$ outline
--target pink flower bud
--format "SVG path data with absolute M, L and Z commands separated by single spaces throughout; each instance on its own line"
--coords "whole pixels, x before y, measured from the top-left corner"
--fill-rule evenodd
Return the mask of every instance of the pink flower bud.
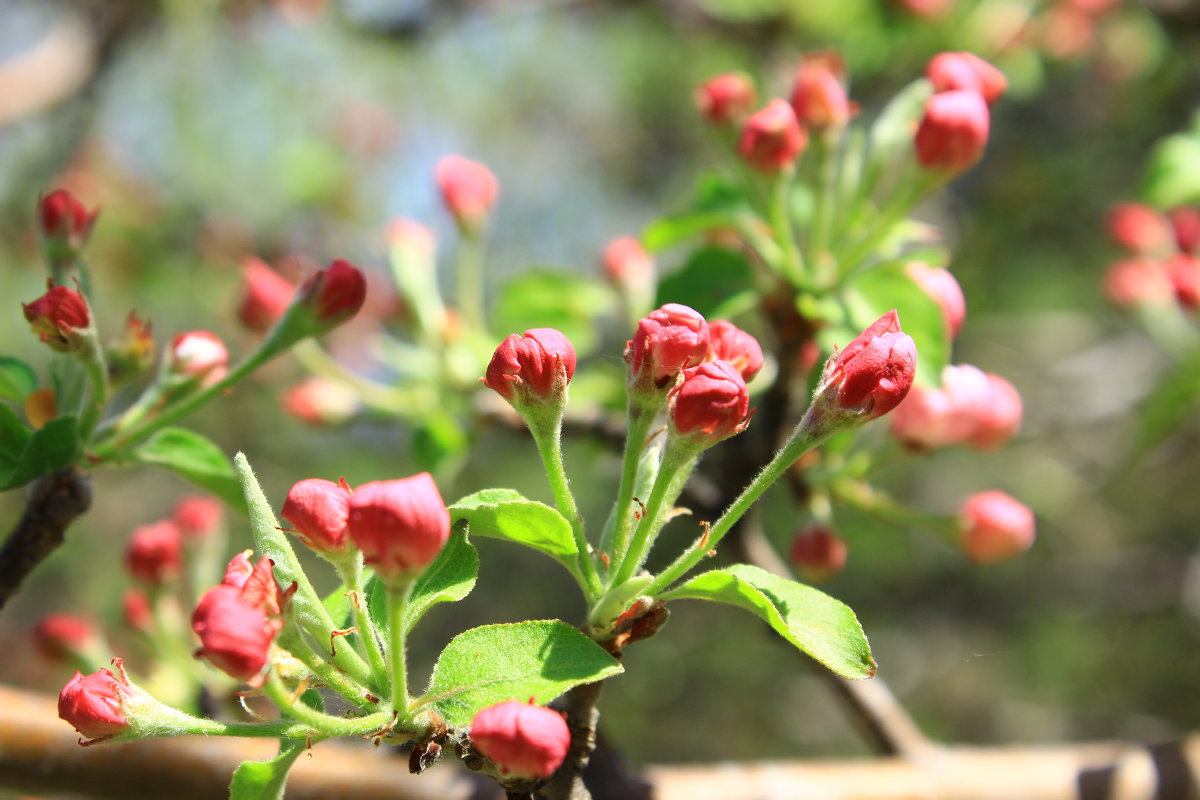
M 959 90 L 974 91 L 980 94 L 989 106 L 993 104 L 1007 88 L 1007 80 L 1003 73 L 990 63 L 970 52 L 945 52 L 935 55 L 926 66 L 926 76 L 931 82 L 936 93 Z
M 440 553 L 449 537 L 450 515 L 432 477 L 426 472 L 403 479 L 371 482 L 357 488 L 350 497 L 349 534 L 363 553 L 366 563 L 374 567 L 381 580 L 388 582 L 409 578 L 423 571 Z
M 1168 219 L 1154 208 L 1138 203 L 1122 203 L 1112 208 L 1107 217 L 1107 229 L 1110 237 L 1114 243 L 1135 253 L 1148 254 L 1164 254 L 1174 248 L 1174 232 Z
M 315 426 L 326 426 L 337 425 L 347 421 L 359 410 L 360 403 L 354 390 L 342 384 L 319 378 L 308 378 L 284 391 L 282 402 L 284 411 L 303 422 Z
M 271 644 L 283 624 L 281 620 L 270 620 L 262 608 L 243 601 L 241 590 L 228 585 L 222 584 L 209 589 L 201 599 L 192 616 L 192 627 L 202 643 L 197 655 L 204 657 L 217 668 L 238 680 L 251 681 L 262 673 L 268 662 Z
M 223 516 L 223 508 L 220 502 L 211 497 L 200 495 L 189 495 L 177 502 L 172 514 L 172 519 L 185 541 L 191 541 L 205 538 L 215 531 L 220 524 Z
M 365 302 L 367 289 L 366 280 L 362 272 L 348 261 L 339 259 L 333 261 L 329 267 L 310 276 L 301 286 L 296 294 L 296 304 L 309 308 L 321 333 L 332 328 L 356 315 Z
M 1178 254 L 1168 261 L 1165 267 L 1167 275 L 1172 284 L 1176 298 L 1182 307 L 1189 309 L 1195 309 L 1200 308 L 1200 260 L 1189 254 Z
M 672 303 L 665 305 L 649 314 L 640 321 L 634 336 L 627 344 L 624 357 L 629 367 L 630 384 L 644 391 L 665 391 L 682 369 L 701 363 L 707 356 L 709 341 L 708 326 L 702 315 L 687 306 Z
M 574 374 L 576 365 L 576 350 L 564 334 L 552 328 L 529 329 L 523 334 L 511 334 L 497 347 L 481 381 L 511 403 L 562 403 L 565 397 L 566 388 Z
M 456 155 L 450 155 L 439 160 L 435 168 L 435 175 L 445 206 L 462 228 L 469 231 L 477 231 L 486 222 L 498 195 L 499 185 L 495 176 L 485 165 Z
M 552 775 L 565 758 L 571 742 L 570 730 L 561 714 L 550 709 L 516 700 L 510 700 L 482 709 L 475 715 L 470 728 L 470 737 L 476 749 L 493 761 L 504 775 L 516 778 L 544 778 Z
M 654 279 L 654 260 L 646 251 L 638 239 L 630 236 L 615 238 L 607 244 L 602 254 L 602 265 L 604 273 L 609 282 L 618 287 L 629 286 L 641 286 Z
M 937 19 L 945 16 L 955 7 L 957 0 L 895 0 L 896 4 L 913 15 L 929 20 Z
M 414 220 L 403 218 L 395 218 L 389 222 L 385 232 L 385 236 L 390 247 L 408 251 L 424 259 L 432 259 L 436 250 L 436 240 L 432 231 L 425 225 Z
M 73 726 L 78 733 L 89 740 L 85 744 L 97 742 L 123 733 L 129 726 L 123 712 L 123 704 L 133 689 L 122 671 L 119 677 L 106 667 L 86 676 L 77 671 L 60 692 L 58 707 L 59 717 Z
M 921 262 L 913 262 L 906 264 L 906 273 L 924 292 L 935 300 L 941 308 L 950 338 L 957 337 L 965 320 L 966 304 L 962 289 L 950 271 L 943 268 L 935 268 Z
M 871 325 L 842 351 L 832 356 L 826 368 L 829 384 L 837 387 L 837 402 L 845 410 L 861 409 L 871 418 L 881 416 L 897 406 L 904 399 L 912 385 L 916 368 L 916 347 L 911 337 L 901 332 L 897 313 L 893 309 Z
M 344 480 L 340 483 L 315 478 L 302 480 L 293 485 L 289 491 L 281 514 L 292 526 L 303 543 L 318 553 L 329 554 L 344 554 L 351 544 L 347 531 L 347 523 L 349 515 L 350 491 Z
M 1116 262 L 1109 267 L 1103 281 L 1104 289 L 1110 301 L 1120 307 L 1131 307 L 1139 305 L 1151 305 L 1170 301 L 1175 293 L 1175 286 L 1164 264 L 1144 257 L 1135 257 Z
M 1169 211 L 1168 216 L 1178 249 L 1183 253 L 1194 254 L 1200 244 L 1200 208 L 1193 206 L 1182 206 Z
M 791 166 L 807 145 L 807 133 L 800 126 L 792 106 L 782 99 L 773 99 L 762 109 L 750 116 L 744 124 L 738 145 L 739 153 L 751 167 L 765 173 L 778 173 Z
M 988 491 L 971 495 L 963 506 L 961 520 L 964 550 L 969 558 L 976 563 L 987 563 L 1008 559 L 1031 547 L 1035 538 L 1035 519 L 1031 510 L 1010 496 L 1000 491 Z
M 33 631 L 33 648 L 45 659 L 55 662 L 67 662 L 80 656 L 96 641 L 96 632 L 94 626 L 86 620 L 69 614 L 53 614 L 40 619 Z
M 761 347 L 754 337 L 725 320 L 715 320 L 709 324 L 709 348 L 706 361 L 726 361 L 733 365 L 747 383 L 757 375 L 764 363 Z
M 1019 429 L 1022 417 L 1021 397 L 1010 383 L 999 376 L 988 374 L 971 365 L 946 366 L 942 374 L 942 386 L 938 388 L 914 387 L 892 415 L 891 432 L 910 446 L 929 449 L 965 443 L 978 449 L 993 449 L 1007 442 Z
M 164 520 L 152 524 L 138 527 L 133 531 L 125 553 L 125 564 L 130 575 L 150 586 L 159 586 L 178 575 L 182 569 L 182 538 L 179 528 L 172 521 Z
M 918 160 L 923 168 L 960 172 L 974 165 L 982 155 L 988 139 L 989 129 L 989 114 L 987 104 L 978 92 L 957 90 L 932 95 L 927 101 L 924 115 L 915 134 L 915 147 Z
M 725 361 L 712 361 L 682 371 L 682 379 L 671 390 L 668 396 L 668 411 L 672 428 L 678 434 L 696 440 L 697 445 L 707 447 L 744 430 L 749 422 L 749 396 L 745 383 L 736 367 Z
M 840 56 L 831 52 L 819 52 L 805 55 L 797 72 L 791 97 L 791 104 L 800 125 L 818 131 L 845 126 L 853 114 L 855 109 L 848 99 L 843 82 L 844 66 Z
M 988 400 L 981 408 L 976 420 L 975 428 L 967 440 L 969 446 L 982 450 L 991 450 L 999 447 L 1008 442 L 1020 428 L 1023 416 L 1023 404 L 1020 394 L 1012 384 L 1001 376 L 989 373 L 987 377 L 988 385 Z
M 213 383 L 220 380 L 225 374 L 229 358 L 228 351 L 220 338 L 208 331 L 199 330 L 178 334 L 171 344 L 169 368 L 171 372 L 207 383 Z
M 803 579 L 814 581 L 825 581 L 837 575 L 844 567 L 847 557 L 847 544 L 832 530 L 822 526 L 814 526 L 803 529 L 797 533 L 791 545 L 789 553 L 791 563 Z
M 693 99 L 696 108 L 700 115 L 713 124 L 722 125 L 732 123 L 749 113 L 757 101 L 757 93 L 753 80 L 745 72 L 730 72 L 715 77 L 702 84 L 696 89 Z
M 90 212 L 70 191 L 58 189 L 40 198 L 38 206 L 38 219 L 42 236 L 48 240 L 60 242 L 76 250 L 85 243 L 99 212 L 98 208 Z
M 243 290 L 238 309 L 238 317 L 247 328 L 258 333 L 265 333 L 286 311 L 296 291 L 295 286 L 260 259 L 250 256 L 242 260 Z
M 123 619 L 127 627 L 137 631 L 150 632 L 153 623 L 151 607 L 145 594 L 137 589 L 127 589 L 123 595 L 122 602 Z
M 221 585 L 238 589 L 243 603 L 260 609 L 270 617 L 279 616 L 296 587 L 295 582 L 285 591 L 280 588 L 274 577 L 272 560 L 264 555 L 256 564 L 252 564 L 249 557 L 253 551 L 247 550 L 234 556 L 228 564 Z
M 55 286 L 50 282 L 46 293 L 29 304 L 22 304 L 24 315 L 32 331 L 38 335 L 40 340 L 59 352 L 76 352 L 83 346 L 85 333 L 91 326 L 91 319 L 88 305 L 83 295 L 76 291 L 62 286 Z

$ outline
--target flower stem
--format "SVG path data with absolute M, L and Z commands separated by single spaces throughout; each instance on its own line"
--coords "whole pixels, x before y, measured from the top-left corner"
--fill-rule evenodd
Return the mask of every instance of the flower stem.
M 339 669 L 333 666 L 312 649 L 298 629 L 292 625 L 285 627 L 278 640 L 278 645 L 289 652 L 326 685 L 348 701 L 360 708 L 374 708 L 378 705 L 369 699 L 370 690 L 350 677 Z
M 415 392 L 407 391 L 382 384 L 360 375 L 339 362 L 315 340 L 302 340 L 293 347 L 293 354 L 301 365 L 314 375 L 346 386 L 354 390 L 364 404 L 374 409 L 405 418 L 413 418 L 415 409 L 423 408 L 425 403 Z
M 414 581 L 409 579 L 400 583 L 386 585 L 392 686 L 392 706 L 401 723 L 408 717 L 410 700 L 407 689 L 406 658 L 406 629 L 404 617 L 409 597 Z
M 365 655 L 370 666 L 377 685 L 383 687 L 388 685 L 388 669 L 374 624 L 367 609 L 363 588 L 363 563 L 361 551 L 355 549 L 348 558 L 334 563 L 337 570 L 351 597 L 351 606 L 354 623 L 357 630 L 360 647 L 365 650 Z
M 86 441 L 98 423 L 109 398 L 109 381 L 103 353 L 94 332 L 87 339 L 86 350 L 81 354 L 91 389 L 90 393 L 82 402 L 79 418 L 79 435 L 81 440 Z
M 797 246 L 790 219 L 789 196 L 792 178 L 792 170 L 787 170 L 776 176 L 772 190 L 770 213 L 770 220 L 775 239 L 783 250 L 784 258 L 782 266 L 785 277 L 795 285 L 800 286 L 805 283 L 805 267 L 803 258 Z
M 385 710 L 361 717 L 353 718 L 336 717 L 316 710 L 293 698 L 292 693 L 283 683 L 278 676 L 272 673 L 264 686 L 264 691 L 270 699 L 286 713 L 305 725 L 331 737 L 344 737 L 367 734 L 383 728 L 394 718 L 390 711 Z
M 664 510 L 672 505 L 678 497 L 700 454 L 697 448 L 685 445 L 678 439 L 670 437 L 665 447 L 660 468 L 645 509 L 626 554 L 621 561 L 613 578 L 612 585 L 616 586 L 630 579 L 643 564 L 661 527 Z
M 601 549 L 611 557 L 613 567 L 619 565 L 628 550 L 633 518 L 631 510 L 640 460 L 646 445 L 647 436 L 655 416 L 654 410 L 630 400 L 628 411 L 628 428 L 623 457 L 622 469 L 617 497 L 609 524 L 611 531 L 608 541 L 602 541 Z
M 483 232 L 463 229 L 455 261 L 455 272 L 457 309 L 461 319 L 474 329 L 483 332 L 487 332 L 483 285 Z

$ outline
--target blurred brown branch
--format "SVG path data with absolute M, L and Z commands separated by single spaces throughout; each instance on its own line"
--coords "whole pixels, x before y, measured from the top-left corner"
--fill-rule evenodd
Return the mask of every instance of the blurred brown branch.
M 43 561 L 63 543 L 66 530 L 75 519 L 89 509 L 92 497 L 89 481 L 75 467 L 68 467 L 37 479 L 31 484 L 23 514 L 0 548 L 0 609 L 18 591 L 25 578 Z

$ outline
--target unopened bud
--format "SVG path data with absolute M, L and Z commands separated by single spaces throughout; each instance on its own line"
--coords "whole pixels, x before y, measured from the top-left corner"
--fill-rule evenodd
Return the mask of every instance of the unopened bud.
M 349 534 L 362 552 L 367 563 L 385 583 L 395 583 L 410 579 L 424 570 L 440 553 L 449 538 L 450 514 L 430 473 L 421 473 L 404 479 L 371 482 L 358 487 L 350 497 Z
M 286 311 L 296 291 L 295 286 L 260 259 L 250 256 L 242 260 L 243 287 L 238 309 L 238 317 L 247 328 L 258 333 L 265 333 Z
M 79 734 L 88 740 L 85 745 L 112 738 L 126 732 L 130 725 L 123 708 L 133 691 L 139 691 L 133 688 L 117 661 L 119 676 L 106 667 L 86 676 L 77 671 L 72 679 L 65 685 L 60 694 L 58 704 L 59 717 L 73 726 Z
M 483 164 L 452 154 L 439 160 L 435 168 L 435 176 L 446 208 L 453 216 L 462 230 L 477 233 L 486 223 L 499 192 L 499 184 L 493 173 Z
M 725 320 L 716 320 L 709 323 L 709 346 L 707 361 L 727 361 L 736 368 L 745 382 L 751 381 L 763 367 L 764 360 L 761 347 L 756 338 Z
M 1164 255 L 1175 248 L 1175 236 L 1170 220 L 1157 210 L 1143 204 L 1130 202 L 1119 204 L 1111 209 L 1107 217 L 1107 232 L 1114 243 L 1137 254 Z
M 725 361 L 713 361 L 683 370 L 681 379 L 671 390 L 668 396 L 668 415 L 673 433 L 684 438 L 697 447 L 706 448 L 742 431 L 748 426 L 750 416 L 748 391 L 740 373 L 733 365 Z
M 847 544 L 833 530 L 822 526 L 804 528 L 796 534 L 789 551 L 790 561 L 802 578 L 816 582 L 828 580 L 841 572 L 845 565 L 847 557 Z
M 91 334 L 91 314 L 86 300 L 80 292 L 61 286 L 55 286 L 51 282 L 46 293 L 29 304 L 22 305 L 25 318 L 30 324 L 31 330 L 39 336 L 40 340 L 59 352 L 78 352 L 85 346 L 85 337 Z
M 550 709 L 517 700 L 509 700 L 480 710 L 475 716 L 470 727 L 471 740 L 475 747 L 495 764 L 504 776 L 516 778 L 545 778 L 554 773 L 563 761 L 570 746 L 571 734 L 566 722 L 561 714 Z
M 1120 307 L 1125 308 L 1143 305 L 1153 305 L 1170 302 L 1175 293 L 1175 285 L 1163 263 L 1144 257 L 1135 257 L 1122 260 L 1111 265 L 1106 272 L 1103 282 L 1105 292 L 1111 302 Z
M 665 394 L 683 369 L 700 364 L 707 356 L 709 345 L 709 331 L 707 322 L 701 314 L 687 306 L 671 303 L 652 312 L 641 320 L 633 338 L 627 342 L 624 357 L 629 369 L 629 386 L 639 394 Z
M 980 94 L 989 106 L 1003 94 L 1007 87 L 1007 80 L 1003 73 L 990 63 L 970 52 L 945 52 L 935 55 L 926 66 L 926 76 L 931 82 L 936 93 L 959 90 L 975 91 Z
M 228 351 L 219 337 L 208 331 L 199 330 L 178 334 L 172 342 L 169 356 L 168 369 L 175 375 L 198 381 L 206 385 L 217 382 L 225 375 L 229 359 Z
M 139 318 L 132 310 L 128 315 L 121 335 L 115 340 L 111 342 L 106 352 L 109 375 L 114 383 L 123 383 L 134 378 L 148 370 L 153 365 L 155 356 L 155 345 L 152 335 L 152 327 L 150 323 Z
M 529 406 L 549 406 L 560 407 L 565 402 L 567 387 L 574 374 L 576 365 L 576 352 L 571 342 L 560 332 L 551 328 L 530 329 L 523 334 L 510 334 L 495 350 L 482 382 L 520 410 Z
M 97 639 L 96 629 L 90 622 L 79 617 L 67 614 L 52 614 L 40 619 L 33 631 L 33 648 L 45 659 L 56 662 L 69 662 L 84 657 L 90 649 L 94 649 Z
M 83 204 L 69 191 L 60 189 L 39 198 L 38 209 L 39 231 L 52 261 L 66 261 L 75 257 L 86 242 L 99 212 L 99 208 L 89 212 Z
M 335 557 L 342 555 L 354 546 L 347 529 L 351 492 L 344 482 L 336 483 L 326 480 L 313 478 L 299 481 L 291 487 L 281 513 L 304 544 L 318 553 Z
M 778 98 L 770 101 L 764 108 L 750 116 L 744 123 L 738 145 L 739 153 L 750 166 L 763 173 L 778 173 L 790 168 L 807 144 L 807 134 L 798 121 L 794 110 L 788 102 Z
M 950 271 L 944 268 L 935 268 L 921 262 L 913 261 L 906 265 L 906 273 L 923 291 L 938 303 L 946 323 L 946 328 L 950 338 L 957 337 L 965 320 L 966 310 L 966 302 L 961 287 Z
M 1035 519 L 1031 510 L 1010 496 L 1000 491 L 987 491 L 970 496 L 963 507 L 961 517 L 962 539 L 964 550 L 969 558 L 977 563 L 988 563 L 1008 559 L 1031 547 L 1035 538 Z
M 216 531 L 220 524 L 223 516 L 223 505 L 212 497 L 201 495 L 189 495 L 177 502 L 172 514 L 172 519 L 186 542 L 206 538 Z
M 1170 211 L 1168 215 L 1178 248 L 1182 253 L 1195 254 L 1200 244 L 1200 208 L 1193 206 L 1181 206 Z
M 303 422 L 315 426 L 330 426 L 344 423 L 356 414 L 361 404 L 355 391 L 345 385 L 316 377 L 305 379 L 284 391 L 282 402 L 284 411 Z
M 753 81 L 750 76 L 743 72 L 730 72 L 715 77 L 701 84 L 696 90 L 693 96 L 693 102 L 700 115 L 713 124 L 723 125 L 735 122 L 750 112 L 757 100 L 757 92 Z
M 835 52 L 819 52 L 805 55 L 795 76 L 791 100 L 791 104 L 800 125 L 816 131 L 845 127 L 854 113 L 854 105 L 849 101 L 843 81 L 845 73 L 843 61 Z
M 915 134 L 915 147 L 918 160 L 922 167 L 953 172 L 962 172 L 974 165 L 982 155 L 988 139 L 990 120 L 987 104 L 978 92 L 957 90 L 932 95 L 927 101 L 924 115 Z

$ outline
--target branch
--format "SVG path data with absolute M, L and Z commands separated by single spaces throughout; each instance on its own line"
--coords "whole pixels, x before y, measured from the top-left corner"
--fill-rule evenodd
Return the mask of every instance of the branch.
M 25 578 L 44 560 L 63 543 L 66 530 L 73 521 L 89 509 L 92 497 L 89 481 L 74 467 L 68 467 L 37 479 L 31 486 L 24 512 L 0 549 L 0 609 L 17 592 Z

